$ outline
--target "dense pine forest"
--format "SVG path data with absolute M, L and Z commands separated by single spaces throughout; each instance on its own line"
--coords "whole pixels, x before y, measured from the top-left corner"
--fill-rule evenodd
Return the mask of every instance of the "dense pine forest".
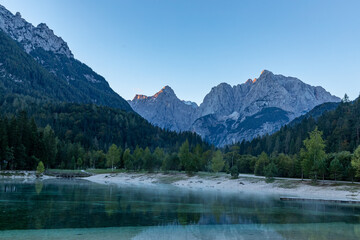
M 125 112 L 117 109 L 89 104 L 61 103 L 46 103 L 30 97 L 25 97 L 18 95 L 9 95 L 0 98 L 1 120 L 1 149 L 2 169 L 35 169 L 37 162 L 42 161 L 47 168 L 66 168 L 70 169 L 91 167 L 98 168 L 104 168 L 109 167 L 106 162 L 106 153 L 114 143 L 121 154 L 129 151 L 134 152 L 145 150 L 158 153 L 160 151 L 170 153 L 178 150 L 181 144 L 187 140 L 192 148 L 199 147 L 203 149 L 209 149 L 210 145 L 204 143 L 198 135 L 190 132 L 177 133 L 161 129 L 153 126 L 137 114 L 132 112 Z M 123 167 L 124 163 L 120 159 L 115 167 Z M 144 167 L 136 165 L 136 170 Z
M 359 146 L 360 110 L 360 99 L 350 103 L 346 97 L 334 110 L 330 110 L 315 119 L 310 115 L 295 123 L 284 127 L 277 133 L 257 138 L 250 142 L 239 143 L 220 150 L 202 141 L 200 137 L 194 133 L 188 132 L 176 133 L 155 127 L 135 113 L 122 111 L 117 109 L 89 104 L 61 103 L 52 103 L 18 95 L 8 95 L 0 98 L 0 107 L 2 114 L 0 121 L 0 149 L 1 169 L 21 169 L 34 170 L 39 162 L 43 162 L 46 168 L 76 169 L 97 168 L 122 168 L 129 171 L 184 171 L 191 173 L 199 171 L 226 172 L 236 178 L 240 172 L 267 176 L 268 178 L 285 177 L 344 180 L 353 181 L 360 177 L 360 150 Z

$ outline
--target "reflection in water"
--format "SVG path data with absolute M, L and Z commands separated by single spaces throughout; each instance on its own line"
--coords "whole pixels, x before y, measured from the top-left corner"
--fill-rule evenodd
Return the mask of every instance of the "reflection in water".
M 35 190 L 37 194 L 40 194 L 42 190 L 43 186 L 44 185 L 42 181 L 38 180 L 35 182 Z
M 320 203 L 292 202 L 280 202 L 278 197 L 274 196 L 235 194 L 223 194 L 216 192 L 189 191 L 166 185 L 152 188 L 106 186 L 78 180 L 61 180 L 55 179 L 28 183 L 24 183 L 14 180 L 0 180 L 0 230 L 29 229 L 61 229 L 96 228 L 100 229 L 112 227 L 122 227 L 122 232 L 129 227 L 138 227 L 138 232 L 132 236 L 142 240 L 146 236 L 154 236 L 161 231 L 164 235 L 179 231 L 194 239 L 200 236 L 206 236 L 200 239 L 217 239 L 205 237 L 216 229 L 216 236 L 231 239 L 240 239 L 239 234 L 246 239 L 252 239 L 251 236 L 268 236 L 272 239 L 329 239 L 344 233 L 345 229 L 349 239 L 360 237 L 360 206 L 334 205 Z M 2 240 L 7 232 L 3 231 L 0 235 Z M 295 233 L 300 238 L 294 238 Z
M 175 225 L 140 227 L 100 228 L 64 229 L 51 229 L 32 231 L 34 230 L 6 231 L 1 231 L 0 236 L 2 240 L 26 239 L 29 240 L 65 239 L 70 240 L 96 240 L 100 239 L 113 240 L 122 239 L 145 240 L 158 240 L 162 239 L 181 240 L 185 239 L 190 240 L 206 240 L 240 239 L 253 240 L 263 239 L 280 240 L 300 240 L 309 239 L 344 240 L 351 239 L 358 240 L 360 235 L 354 233 L 352 229 L 356 226 L 355 224 L 333 223 L 324 223 L 320 224 L 293 224 L 289 225 L 283 224 L 252 225 L 253 224 L 233 225 L 185 225 L 187 226 Z
M 1 192 L 16 192 L 16 186 L 12 184 L 11 185 L 9 184 L 3 184 L 5 185 L 1 185 Z

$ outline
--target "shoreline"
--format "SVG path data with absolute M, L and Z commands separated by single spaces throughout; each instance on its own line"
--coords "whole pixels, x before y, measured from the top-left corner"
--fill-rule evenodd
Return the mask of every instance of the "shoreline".
M 294 197 L 314 199 L 339 200 L 345 200 L 360 201 L 360 184 L 325 182 L 319 181 L 317 185 L 313 185 L 310 181 L 303 181 L 296 179 L 275 179 L 272 183 L 267 183 L 264 177 L 252 176 L 253 175 L 246 176 L 242 175 L 237 179 L 231 179 L 228 174 L 222 174 L 200 173 L 193 176 L 188 176 L 184 173 L 173 173 L 169 174 L 159 173 L 116 173 L 112 174 L 99 174 L 82 179 L 101 184 L 127 185 L 146 186 L 156 187 L 159 184 L 166 184 L 180 188 L 185 189 L 201 191 L 214 191 L 237 194 L 245 193 L 254 194 L 268 194 L 277 195 L 283 197 Z
M 241 194 L 241 193 L 250 194 L 259 194 L 276 195 L 280 197 L 287 197 L 303 199 L 316 199 L 354 201 L 360 201 L 360 183 L 353 183 L 345 182 L 321 181 L 320 179 L 316 185 L 312 184 L 310 180 L 292 179 L 275 178 L 273 182 L 267 183 L 265 177 L 252 175 L 242 174 L 236 179 L 232 179 L 229 174 L 221 173 L 213 173 L 199 172 L 192 176 L 186 174 L 181 172 L 163 173 L 137 173 L 115 173 L 95 174 L 89 177 L 75 178 L 89 181 L 95 183 L 108 185 L 127 186 L 136 186 L 157 188 L 160 184 L 175 187 L 182 189 L 201 191 L 214 191 L 222 193 Z M 40 178 L 36 178 L 35 171 L 1 171 L 0 179 L 15 179 L 38 180 L 57 179 L 57 177 L 44 175 Z

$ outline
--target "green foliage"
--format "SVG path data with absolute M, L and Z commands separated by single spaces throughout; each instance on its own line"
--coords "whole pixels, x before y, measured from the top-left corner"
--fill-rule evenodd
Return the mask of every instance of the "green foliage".
M 115 165 L 119 163 L 120 161 L 121 153 L 121 149 L 119 148 L 114 144 L 112 144 L 109 148 L 109 149 L 106 155 L 107 163 L 106 162 L 107 167 L 111 167 L 112 171 L 113 171 Z
M 36 169 L 36 174 L 39 175 L 43 174 L 45 172 L 45 168 L 43 163 L 41 160 L 38 164 L 37 168 Z
M 360 144 L 356 149 L 353 156 L 351 163 L 352 167 L 354 168 L 356 173 L 356 177 L 360 177 Z
M 115 109 L 93 105 L 83 105 L 68 103 L 53 103 L 49 104 L 20 96 L 10 95 L 2 98 L 0 94 L 0 110 L 7 119 L 10 130 L 7 134 L 8 127 L 0 123 L 0 132 L 7 132 L 0 141 L 5 146 L 0 148 L 0 156 L 4 160 L 8 159 L 10 163 L 4 168 L 21 169 L 33 169 L 35 163 L 28 159 L 33 155 L 42 160 L 47 168 L 76 168 L 77 158 L 82 157 L 84 167 L 106 168 L 106 161 L 102 158 L 95 158 L 93 153 L 100 150 L 106 152 L 113 143 L 122 148 L 129 148 L 132 152 L 137 146 L 143 149 L 147 147 L 152 151 L 157 148 L 161 149 L 165 152 L 177 152 L 180 144 L 189 138 L 189 147 L 194 148 L 197 144 L 201 148 L 209 149 L 209 145 L 203 142 L 200 137 L 193 133 L 187 132 L 180 133 L 172 132 L 155 127 L 135 113 L 129 113 Z M 26 144 L 7 144 L 7 137 L 8 133 L 14 139 L 21 139 L 14 135 L 20 134 L 17 130 L 17 123 L 13 118 L 14 114 L 18 116 L 20 122 L 27 122 L 18 128 L 23 129 L 26 124 L 24 137 L 41 134 L 43 138 L 35 137 L 36 141 L 25 141 Z M 29 143 L 35 143 L 45 149 L 46 154 L 41 155 L 43 151 L 34 152 L 34 148 L 30 148 L 30 152 L 24 152 L 24 149 L 29 149 Z M 142 155 L 138 158 L 134 158 L 134 168 L 143 169 Z M 12 107 L 15 102 L 27 110 L 31 119 L 18 108 Z M 154 164 L 154 169 L 159 169 L 162 163 L 158 157 Z M 120 161 L 116 167 L 124 167 L 124 162 Z M 29 166 L 15 165 L 15 162 L 25 163 Z M 45 128 L 38 131 L 37 125 Z M 75 155 L 75 165 L 71 160 Z M 14 162 L 13 157 L 19 160 Z M 8 145 L 10 150 L 5 150 Z M 42 143 L 37 144 L 38 139 Z
M 279 177 L 294 177 L 295 175 L 296 170 L 295 169 L 295 163 L 294 159 L 289 156 L 282 153 L 275 157 L 275 161 L 277 165 L 278 172 L 277 173 Z
M 276 164 L 273 162 L 272 162 L 269 164 L 264 168 L 265 176 L 267 180 L 271 180 L 275 178 L 274 177 L 278 174 L 278 170 Z
M 161 169 L 166 172 L 170 170 L 179 170 L 180 168 L 180 160 L 178 154 L 174 153 L 171 153 L 166 155 L 162 163 Z
M 230 171 L 232 178 L 237 179 L 239 175 L 239 173 L 238 169 L 236 165 L 235 165 L 231 167 Z
M 154 169 L 159 170 L 161 166 L 163 161 L 164 161 L 165 155 L 164 150 L 158 147 L 157 147 L 153 153 L 153 165 Z
M 265 167 L 269 164 L 269 160 L 268 155 L 264 152 L 262 152 L 258 158 L 255 164 L 255 168 L 254 173 L 256 175 L 260 175 L 264 176 L 265 172 Z
M 80 156 L 77 160 L 76 164 L 79 169 L 82 167 L 83 163 L 83 161 L 81 157 Z
M 154 158 L 152 154 L 151 153 L 150 149 L 147 146 L 143 153 L 144 169 L 150 172 L 152 172 L 155 166 L 154 162 Z
M 340 173 L 341 173 L 343 167 L 338 158 L 335 158 L 331 161 L 330 166 L 330 172 L 333 174 L 331 175 L 336 182 L 337 178 L 341 177 Z
M 214 154 L 213 158 L 212 156 L 211 164 L 211 168 L 213 172 L 218 172 L 222 170 L 224 166 L 225 162 L 224 162 L 222 154 L 220 150 L 217 150 Z
M 129 148 L 128 148 L 126 149 L 125 150 L 123 155 L 124 167 L 127 170 L 134 170 L 133 160 L 133 156 L 132 156 Z
M 192 174 L 192 173 L 197 171 L 197 165 L 196 160 L 193 156 L 189 149 L 189 142 L 187 139 L 181 146 L 179 150 L 178 157 L 179 155 L 180 163 L 181 165 L 188 174 Z
M 324 172 L 324 164 L 321 162 L 325 160 L 326 155 L 324 150 L 325 148 L 325 144 L 321 134 L 323 134 L 316 126 L 315 130 L 309 133 L 309 138 L 305 139 L 304 141 L 305 149 L 301 151 L 302 163 L 304 173 L 310 176 L 316 181 L 317 181 L 318 176 L 323 170 Z

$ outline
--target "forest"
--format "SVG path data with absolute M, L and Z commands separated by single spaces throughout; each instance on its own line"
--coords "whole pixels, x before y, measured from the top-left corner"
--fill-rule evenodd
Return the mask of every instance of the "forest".
M 198 171 L 225 172 L 236 178 L 240 172 L 265 176 L 269 178 L 278 177 L 326 179 L 354 181 L 360 178 L 360 150 L 359 146 L 360 110 L 360 99 L 350 102 L 345 98 L 336 109 L 326 112 L 316 119 L 309 117 L 296 124 L 285 126 L 275 134 L 259 137 L 249 142 L 243 142 L 220 149 L 203 142 L 199 136 L 190 132 L 177 133 L 161 129 L 151 125 L 137 114 L 91 104 L 59 103 L 36 102 L 30 98 L 12 95 L 1 98 L 0 107 L 3 114 L 0 120 L 0 169 L 17 170 L 34 170 L 40 161 L 44 164 L 45 168 L 74 169 L 101 168 L 119 168 L 129 171 L 185 171 L 190 174 Z

